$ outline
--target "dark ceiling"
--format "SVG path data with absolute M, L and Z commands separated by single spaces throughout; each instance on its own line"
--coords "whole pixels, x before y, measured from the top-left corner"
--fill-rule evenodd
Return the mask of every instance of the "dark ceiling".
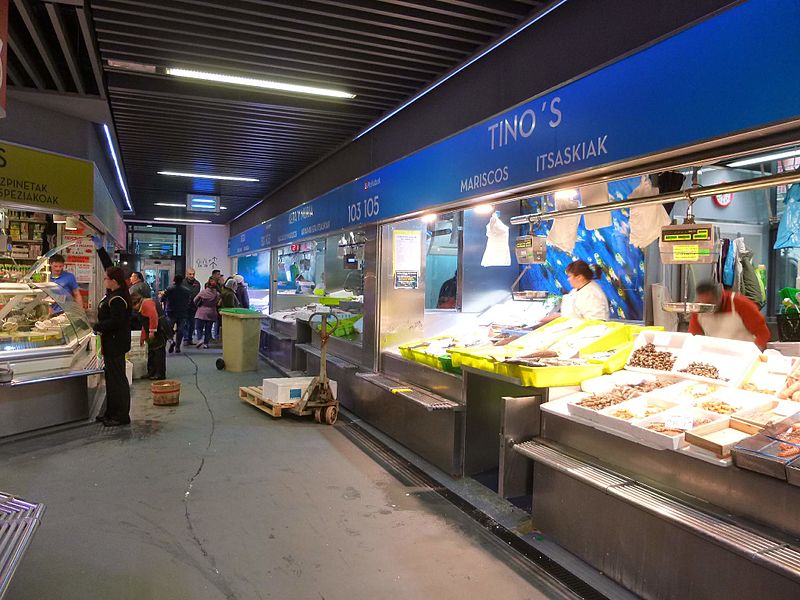
M 358 132 L 554 1 L 528 0 L 300 0 L 281 2 L 262 0 L 91 0 L 90 7 L 80 0 L 11 0 L 10 25 L 9 80 L 15 86 L 103 97 L 106 93 L 97 83 L 104 79 L 136 218 L 179 217 L 229 221 L 297 173 L 354 137 Z M 341 90 L 356 94 L 355 99 L 335 99 L 186 80 L 111 66 L 108 61 L 121 61 L 158 68 L 176 67 Z M 190 192 L 220 195 L 226 210 L 213 217 L 187 213 L 184 209 L 153 206 L 156 202 L 183 203 Z M 156 175 L 159 170 L 209 173 L 257 178 L 258 182 L 224 182 Z

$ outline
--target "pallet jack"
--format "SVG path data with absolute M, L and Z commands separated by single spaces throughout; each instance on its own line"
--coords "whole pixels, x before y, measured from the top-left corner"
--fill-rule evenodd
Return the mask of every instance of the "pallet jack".
M 330 311 L 317 311 L 310 316 L 309 322 L 313 321 L 313 317 L 320 316 L 321 321 L 320 340 L 320 373 L 311 382 L 297 405 L 292 411 L 297 414 L 307 414 L 312 410 L 317 423 L 324 422 L 331 426 L 336 423 L 339 411 L 339 403 L 331 388 L 327 373 L 326 350 L 330 332 L 335 330 L 339 321 L 338 317 Z M 328 317 L 334 317 L 335 323 L 329 330 L 328 323 Z

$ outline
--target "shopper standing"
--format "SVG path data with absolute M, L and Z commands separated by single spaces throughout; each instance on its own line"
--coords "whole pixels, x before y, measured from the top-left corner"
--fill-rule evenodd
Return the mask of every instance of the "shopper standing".
M 183 285 L 189 289 L 191 293 L 187 323 L 187 330 L 185 335 L 188 344 L 192 344 L 195 328 L 195 320 L 196 306 L 194 303 L 194 298 L 198 295 L 202 288 L 200 283 L 195 277 L 196 273 L 194 269 L 190 268 L 187 270 Z
M 223 289 L 225 280 L 223 275 L 219 269 L 214 269 L 212 272 L 211 278 L 216 281 L 216 288 L 220 291 Z M 221 318 L 218 312 L 212 328 L 212 337 L 214 340 L 221 339 Z
M 165 308 L 165 312 L 174 336 L 169 345 L 169 353 L 175 352 L 181 353 L 181 346 L 189 317 L 189 308 L 192 298 L 192 293 L 190 289 L 183 285 L 184 277 L 182 274 L 175 274 L 173 281 L 173 285 L 169 286 L 165 291 L 162 298 Z
M 231 276 L 225 283 L 221 291 L 220 308 L 237 308 L 240 306 L 236 291 L 237 286 L 235 280 Z
M 106 388 L 106 404 L 105 413 L 97 418 L 107 427 L 130 424 L 130 389 L 126 374 L 125 363 L 125 355 L 130 349 L 131 336 L 130 332 L 131 302 L 123 270 L 118 267 L 111 267 L 106 270 L 104 282 L 107 292 L 98 306 L 98 322 L 92 327 L 100 336 L 104 365 L 104 373 Z
M 217 307 L 220 300 L 220 295 L 217 291 L 217 280 L 212 276 L 208 281 L 205 287 L 194 299 L 194 303 L 197 308 L 196 313 L 196 317 L 198 341 L 197 347 L 208 348 L 211 338 L 213 324 L 217 321 Z M 200 341 L 201 331 L 203 339 Z
M 131 295 L 136 294 L 143 298 L 152 298 L 152 290 L 145 280 L 141 272 L 135 271 L 131 273 L 130 278 L 131 285 L 129 290 Z
M 146 343 L 148 352 L 147 369 L 148 378 L 152 380 L 166 380 L 166 346 L 169 335 L 169 325 L 161 325 L 155 300 L 148 298 L 143 298 L 135 293 L 130 295 L 133 308 L 141 316 L 142 328 L 140 339 L 140 346 Z
M 241 308 L 249 309 L 250 307 L 248 288 L 247 284 L 242 275 L 236 274 L 233 278 L 236 284 L 235 292 Z

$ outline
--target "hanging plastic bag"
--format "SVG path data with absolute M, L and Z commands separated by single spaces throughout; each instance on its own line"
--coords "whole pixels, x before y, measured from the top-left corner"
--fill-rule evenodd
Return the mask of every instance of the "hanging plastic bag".
M 793 184 L 790 187 L 784 199 L 784 211 L 778 229 L 774 249 L 793 248 L 800 247 L 800 184 Z
M 510 266 L 511 260 L 509 245 L 509 229 L 496 214 L 493 214 L 486 227 L 487 244 L 481 262 L 481 266 L 485 267 L 496 266 Z
M 591 206 L 609 203 L 609 198 L 608 187 L 606 183 L 598 183 L 580 188 L 581 199 L 583 206 Z M 588 214 L 584 214 L 584 224 L 587 230 L 594 230 L 612 226 L 612 219 L 611 210 L 598 213 Z
M 633 245 L 640 248 L 644 248 L 660 237 L 662 227 L 670 224 L 671 218 L 662 205 L 650 205 L 646 206 L 632 207 L 630 211 L 630 240 Z M 649 177 L 643 176 L 640 183 L 627 198 L 632 199 L 653 196 L 658 194 L 658 190 L 652 186 Z
M 547 236 L 547 242 L 552 245 L 568 253 L 573 251 L 577 238 L 577 231 L 580 219 L 580 215 L 572 217 L 565 217 L 554 219 L 553 224 Z M 573 209 L 578 207 L 578 198 L 555 198 L 555 207 L 557 211 Z

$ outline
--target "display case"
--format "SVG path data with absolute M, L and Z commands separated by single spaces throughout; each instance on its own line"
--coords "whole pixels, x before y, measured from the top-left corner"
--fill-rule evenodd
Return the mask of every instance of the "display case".
M 92 331 L 84 312 L 58 284 L 48 283 L 0 283 L 0 362 L 15 363 L 14 371 L 18 374 L 74 367 L 76 350 L 87 345 Z
M 84 312 L 58 284 L 46 283 L 0 283 L 0 364 L 8 365 L 13 373 L 10 381 L 0 383 L 0 437 L 6 436 L 87 418 L 90 410 L 90 386 L 87 377 L 101 373 L 92 330 Z

